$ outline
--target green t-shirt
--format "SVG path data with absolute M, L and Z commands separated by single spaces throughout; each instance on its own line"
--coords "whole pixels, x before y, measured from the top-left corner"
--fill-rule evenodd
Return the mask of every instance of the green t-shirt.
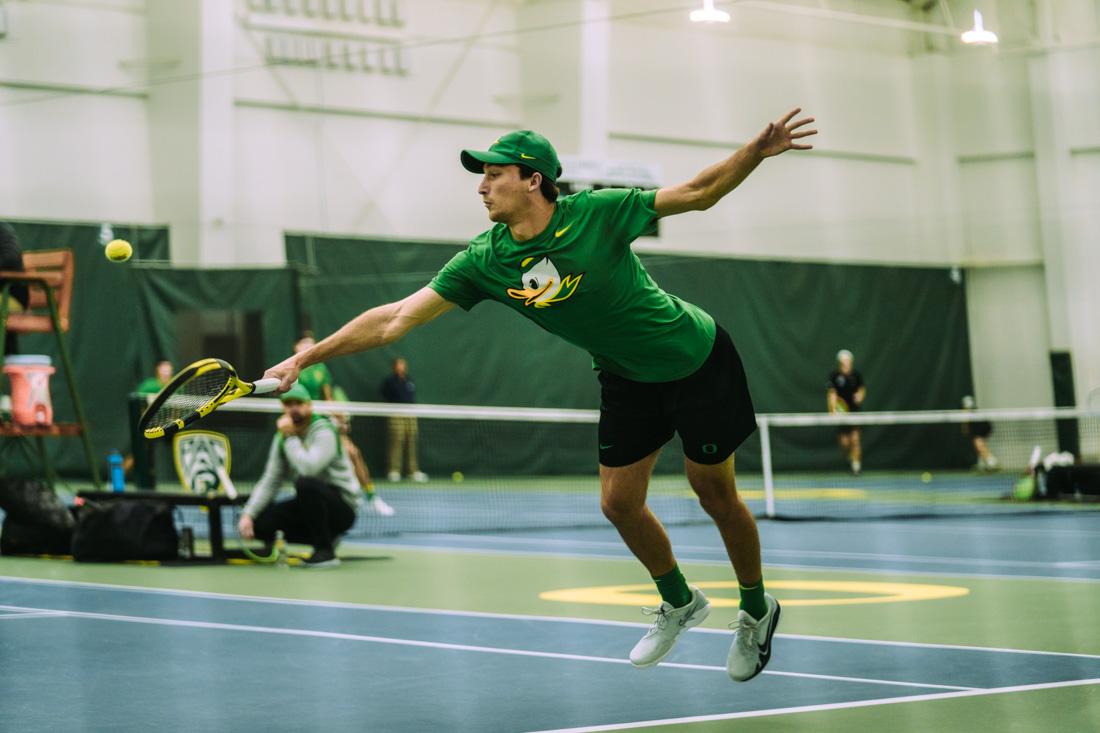
M 331 373 L 327 366 L 323 363 L 318 363 L 305 368 L 299 373 L 298 381 L 308 392 L 312 400 L 322 400 L 326 399 L 323 392 L 324 385 L 333 386 L 333 378 Z
M 444 299 L 468 310 L 484 299 L 493 299 L 514 309 L 548 331 L 589 352 L 598 368 L 640 382 L 666 382 L 686 377 L 698 369 L 709 355 L 715 336 L 715 322 L 705 311 L 659 289 L 630 247 L 631 242 L 654 225 L 657 216 L 654 210 L 655 192 L 636 189 L 607 189 L 582 192 L 561 198 L 547 228 L 532 240 L 516 243 L 505 224 L 500 224 L 474 238 L 467 248 L 451 259 L 428 285 Z
M 140 382 L 135 391 L 140 394 L 154 395 L 160 392 L 163 386 L 159 380 L 155 377 L 149 377 Z

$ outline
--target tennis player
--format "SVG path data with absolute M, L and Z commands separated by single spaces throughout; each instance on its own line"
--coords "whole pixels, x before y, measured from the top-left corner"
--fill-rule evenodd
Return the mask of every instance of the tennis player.
M 753 678 L 767 665 L 781 608 L 763 585 L 758 532 L 753 517 L 736 492 L 733 452 L 755 429 L 754 411 L 741 361 L 729 335 L 705 311 L 659 289 L 630 249 L 631 242 L 667 216 L 708 209 L 738 186 L 765 159 L 792 149 L 811 149 L 799 140 L 817 133 L 807 127 L 814 118 L 795 119 L 797 108 L 768 126 L 746 146 L 679 185 L 653 190 L 603 189 L 560 198 L 555 182 L 562 172 L 557 154 L 547 138 L 528 130 L 500 136 L 486 151 L 463 150 L 460 157 L 463 167 L 482 176 L 478 191 L 494 226 L 471 240 L 428 285 L 403 300 L 369 309 L 315 346 L 267 370 L 265 377 L 282 379 L 281 389 L 288 389 L 301 370 L 321 361 L 389 344 L 458 305 L 467 310 L 487 298 L 506 305 L 550 332 L 592 353 L 602 387 L 601 414 L 598 435 L 602 510 L 654 579 L 662 599 L 652 628 L 629 654 L 636 667 L 654 666 L 669 653 L 681 632 L 704 621 L 711 607 L 701 590 L 688 585 L 678 567 L 666 531 L 645 503 L 649 480 L 660 449 L 676 433 L 680 434 L 688 481 L 721 533 L 741 588 L 740 609 L 728 662 L 729 675 L 738 682 Z
M 860 410 L 866 395 L 866 387 L 861 373 L 854 369 L 854 357 L 851 351 L 842 348 L 836 355 L 837 368 L 830 373 L 826 386 L 828 412 L 832 414 L 855 412 Z M 837 428 L 837 439 L 842 452 L 848 460 L 852 475 L 859 476 L 862 469 L 862 448 L 860 427 L 856 425 L 842 425 Z

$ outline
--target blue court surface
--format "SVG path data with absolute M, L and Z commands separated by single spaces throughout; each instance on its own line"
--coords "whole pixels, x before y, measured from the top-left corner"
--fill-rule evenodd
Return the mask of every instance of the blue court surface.
M 785 712 L 986 695 L 1100 683 L 1100 656 L 790 635 L 777 635 L 773 663 L 761 678 L 747 685 L 733 686 L 723 669 L 730 634 L 712 628 L 687 632 L 672 655 L 656 670 L 633 670 L 624 658 L 643 625 L 619 622 L 298 601 L 4 578 L 0 611 L 0 700 L 5 731 L 243 730 L 261 725 L 264 730 L 389 731 L 503 731 L 600 730 L 637 726 L 644 721 L 736 719 Z
M 1100 685 L 1100 527 L 1091 513 L 854 522 L 760 522 L 767 582 L 785 607 L 770 666 L 760 677 L 744 685 L 730 682 L 724 667 L 737 600 L 727 559 L 713 525 L 675 526 L 669 532 L 682 567 L 709 595 L 715 607 L 705 625 L 685 634 L 671 655 L 656 669 L 636 670 L 625 659 L 645 628 L 637 600 L 616 597 L 623 588 L 653 593 L 644 573 L 610 527 L 473 533 L 399 534 L 368 542 L 345 542 L 340 553 L 377 562 L 348 562 L 329 572 L 247 565 L 183 567 L 80 564 L 62 560 L 0 558 L 0 731 L 442 731 L 513 732 L 659 729 L 679 733 L 724 730 L 840 731 L 1041 730 L 1093 732 L 1100 723 Z

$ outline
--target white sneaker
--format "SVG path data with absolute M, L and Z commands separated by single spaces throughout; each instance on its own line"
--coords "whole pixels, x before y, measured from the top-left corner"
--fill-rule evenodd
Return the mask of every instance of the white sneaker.
M 379 495 L 375 494 L 369 501 L 371 509 L 380 516 L 389 517 L 394 516 L 395 512 L 394 508 L 384 501 Z
M 411 475 L 412 481 L 421 483 L 429 481 L 428 475 L 421 471 L 416 471 Z
M 692 587 L 692 601 L 680 608 L 673 608 L 668 602 L 662 602 L 658 608 L 643 608 L 643 614 L 657 616 L 652 627 L 630 652 L 630 661 L 636 668 L 647 668 L 657 665 L 672 649 L 679 635 L 685 630 L 698 625 L 706 619 L 710 611 L 710 603 L 699 589 Z
M 399 482 L 401 479 L 401 474 L 396 471 L 391 471 L 387 474 L 387 478 L 389 482 Z
M 780 616 L 780 605 L 774 597 L 765 592 L 765 599 L 768 606 L 768 612 L 762 619 L 757 620 L 743 610 L 739 611 L 737 621 L 729 626 L 735 629 L 734 639 L 727 660 L 727 672 L 733 680 L 742 682 L 750 680 L 761 672 L 770 660 L 772 638 Z

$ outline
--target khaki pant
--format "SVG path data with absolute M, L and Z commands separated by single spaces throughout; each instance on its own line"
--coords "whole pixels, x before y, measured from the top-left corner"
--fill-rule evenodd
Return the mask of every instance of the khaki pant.
M 390 416 L 388 420 L 388 472 L 410 475 L 418 471 L 417 451 L 418 429 L 417 418 L 408 416 Z M 402 471 L 403 463 L 407 464 L 407 471 Z

